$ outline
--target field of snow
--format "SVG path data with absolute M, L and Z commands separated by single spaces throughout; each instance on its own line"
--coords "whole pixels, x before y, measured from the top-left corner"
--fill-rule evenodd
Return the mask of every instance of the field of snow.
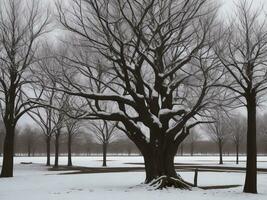
M 175 159 L 175 163 L 186 164 L 195 164 L 209 166 L 222 166 L 218 164 L 219 160 L 218 156 L 176 156 Z M 128 167 L 139 166 L 133 163 L 144 163 L 142 156 L 108 156 L 107 161 L 107 165 L 110 167 Z M 101 167 L 102 163 L 102 156 L 95 157 L 97 156 L 93 156 L 91 157 L 73 157 L 72 160 L 74 166 L 95 167 Z M 244 156 L 240 157 L 240 161 L 239 166 L 235 164 L 235 156 L 225 156 L 223 160 L 224 160 L 223 166 L 240 167 L 246 167 L 246 159 Z M 38 164 L 42 164 L 46 163 L 46 157 L 15 157 L 15 164 L 19 164 L 21 162 L 32 162 Z M 259 168 L 267 168 L 267 156 L 260 156 L 256 159 L 258 160 L 258 164 L 257 164 Z M 59 165 L 66 165 L 67 161 L 67 157 L 59 157 Z M 55 159 L 51 156 L 51 163 L 52 165 Z M 0 166 L 2 161 L 0 157 Z
M 45 161 L 45 157 L 15 157 L 15 177 L 11 178 L 4 178 L 0 179 L 0 200 L 15 200 L 20 199 L 37 200 L 76 200 L 80 199 L 95 200 L 109 199 L 120 200 L 175 200 L 179 199 L 198 200 L 222 200 L 227 198 L 229 200 L 240 200 L 246 198 L 246 200 L 267 200 L 267 173 L 260 173 L 258 176 L 258 190 L 259 194 L 255 195 L 242 193 L 242 186 L 229 189 L 223 189 L 209 190 L 195 189 L 192 191 L 185 191 L 174 189 L 156 191 L 149 187 L 141 184 L 145 176 L 144 172 L 103 173 L 95 174 L 79 174 L 59 175 L 62 171 L 58 172 L 54 171 L 48 171 L 44 165 Z M 243 185 L 245 176 L 245 173 L 213 172 L 199 172 L 198 182 L 200 186 L 231 185 Z M 213 157 L 177 157 L 176 162 L 192 164 L 200 164 L 217 165 L 217 158 Z M 108 157 L 108 165 L 113 167 L 126 166 L 137 166 L 123 163 L 143 162 L 142 157 Z M 101 166 L 101 157 L 73 157 L 73 164 L 83 166 Z M 186 180 L 192 182 L 194 174 L 191 172 L 180 172 L 181 176 Z M 234 157 L 228 157 L 225 165 L 234 165 Z M 261 157 L 257 160 L 264 166 L 267 161 L 267 157 Z M 66 157 L 60 157 L 60 164 L 66 164 Z M 19 162 L 33 162 L 33 165 L 23 165 Z

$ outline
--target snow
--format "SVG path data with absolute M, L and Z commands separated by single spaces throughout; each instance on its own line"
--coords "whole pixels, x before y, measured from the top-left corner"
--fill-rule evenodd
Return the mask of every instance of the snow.
M 153 118 L 153 123 L 158 125 L 159 128 L 162 128 L 162 123 L 160 121 L 155 115 L 151 114 L 152 120 Z
M 78 174 L 58 175 L 63 172 L 48 171 L 46 166 L 44 166 L 45 157 L 15 157 L 15 177 L 11 178 L 4 178 L 0 179 L 0 200 L 7 200 L 26 199 L 31 200 L 58 200 L 83 199 L 94 200 L 98 199 L 131 200 L 175 200 L 179 199 L 202 200 L 224 200 L 222 199 L 235 200 L 243 199 L 250 200 L 266 200 L 267 196 L 267 173 L 259 173 L 258 178 L 258 195 L 242 193 L 242 186 L 229 189 L 223 189 L 209 190 L 195 189 L 192 191 L 187 191 L 172 189 L 156 191 L 149 187 L 141 184 L 145 176 L 144 172 L 103 173 L 93 174 Z M 200 186 L 228 185 L 243 185 L 245 176 L 245 173 L 215 172 L 203 172 L 199 172 L 198 182 Z M 176 162 L 201 164 L 216 165 L 217 161 L 217 157 L 209 156 L 201 157 L 195 156 L 193 157 L 176 157 Z M 124 157 L 108 157 L 108 166 L 138 166 L 136 165 L 127 165 L 126 162 L 143 162 L 142 157 Z M 76 165 L 89 166 L 101 166 L 101 157 L 74 157 L 72 162 Z M 193 172 L 178 172 L 186 180 L 192 182 L 194 176 Z M 226 165 L 233 165 L 234 157 L 225 157 Z M 266 167 L 267 157 L 259 157 L 259 161 Z M 31 161 L 35 164 L 27 165 L 18 164 L 23 161 L 27 162 Z M 60 157 L 61 164 L 66 164 L 67 159 Z M 244 160 L 243 156 L 240 160 Z
M 235 163 L 235 156 L 223 156 L 224 165 L 219 165 L 219 156 L 175 156 L 175 163 L 183 164 L 188 165 L 192 164 L 193 165 L 218 166 L 237 167 L 246 167 L 246 156 L 240 156 L 239 160 L 240 162 L 237 166 Z M 111 156 L 109 155 L 107 159 L 107 163 L 109 167 L 130 167 L 143 166 L 141 165 L 136 165 L 136 163 L 143 163 L 144 161 L 142 156 Z M 102 156 L 74 156 L 72 159 L 73 165 L 77 166 L 92 167 L 101 167 L 102 163 Z M 46 157 L 14 157 L 14 164 L 19 164 L 22 162 L 32 162 L 38 164 L 42 164 L 46 163 Z M 258 160 L 257 166 L 260 168 L 267 168 L 267 156 L 258 156 L 257 160 Z M 62 155 L 59 159 L 59 165 L 66 165 L 67 161 L 67 157 Z M 51 162 L 52 164 L 55 158 L 51 157 Z M 2 160 L 0 157 L 0 165 L 2 164 Z M 132 163 L 134 164 L 127 164 Z

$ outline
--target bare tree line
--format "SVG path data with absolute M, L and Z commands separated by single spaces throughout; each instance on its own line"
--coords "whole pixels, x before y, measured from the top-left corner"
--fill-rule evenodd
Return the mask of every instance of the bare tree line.
M 156 185 L 159 189 L 172 186 L 178 188 L 189 189 L 194 186 L 180 177 L 176 172 L 174 166 L 174 158 L 179 148 L 187 138 L 191 140 L 191 152 L 194 152 L 194 133 L 198 129 L 204 129 L 218 146 L 221 165 L 224 143 L 231 138 L 236 150 L 236 162 L 239 162 L 240 143 L 246 138 L 247 162 L 244 192 L 257 193 L 257 135 L 266 135 L 264 129 L 258 132 L 257 108 L 264 99 L 266 91 L 267 32 L 265 20 L 261 20 L 262 9 L 253 9 L 251 2 L 240 0 L 236 7 L 236 18 L 224 23 L 217 15 L 219 7 L 213 0 L 138 0 L 134 1 L 120 0 L 113 1 L 99 0 L 70 0 L 71 6 L 67 6 L 61 1 L 56 2 L 58 27 L 64 29 L 64 37 L 52 44 L 45 42 L 44 34 L 50 31 L 51 16 L 48 9 L 42 12 L 37 1 L 24 1 L 31 2 L 28 7 L 20 0 L 4 0 L 0 11 L 0 105 L 5 131 L 3 162 L 1 177 L 12 177 L 15 131 L 18 120 L 26 113 L 37 123 L 46 139 L 47 165 L 50 165 L 50 148 L 51 138 L 55 136 L 55 161 L 54 166 L 58 167 L 60 137 L 66 128 L 68 137 L 68 165 L 72 166 L 71 155 L 72 136 L 76 134 L 84 124 L 95 133 L 92 137 L 103 145 L 103 166 L 105 166 L 107 146 L 116 132 L 126 135 L 136 146 L 144 158 L 146 176 L 145 183 Z M 239 107 L 244 107 L 247 112 L 246 124 L 242 118 L 232 116 Z M 29 135 L 28 144 L 32 142 Z
M 15 141 L 15 156 L 46 156 L 46 140 L 40 129 L 27 125 L 24 127 L 20 127 L 20 131 L 17 133 Z M 102 145 L 94 137 L 94 132 L 90 132 L 90 130 L 83 131 L 83 127 L 80 127 L 81 131 L 73 135 L 71 142 L 71 154 L 78 156 L 101 156 L 103 151 Z M 209 139 L 198 136 L 193 139 L 188 137 L 183 143 L 183 156 L 217 156 L 219 153 L 216 143 Z M 134 156 L 141 154 L 132 142 L 122 136 L 117 136 L 108 144 L 107 155 L 127 155 Z M 226 140 L 222 153 L 222 157 L 237 156 L 236 145 L 231 133 Z M 62 133 L 60 141 L 60 149 L 59 147 L 60 156 L 68 157 L 68 134 L 66 128 Z M 265 136 L 259 136 L 258 141 L 258 153 L 263 156 L 267 154 L 267 140 Z M 243 132 L 242 139 L 239 144 L 238 155 L 243 157 L 246 153 L 246 149 L 245 132 Z M 54 147 L 52 144 L 51 149 L 51 156 L 54 157 Z M 240 159 L 236 159 L 231 162 L 240 162 Z M 176 155 L 180 156 L 180 150 L 178 150 Z M 50 142 L 54 142 L 54 137 L 52 137 Z M 1 148 L 0 153 L 2 155 L 2 150 Z M 218 156 L 218 164 L 220 160 Z M 29 137 L 33 135 L 32 139 Z

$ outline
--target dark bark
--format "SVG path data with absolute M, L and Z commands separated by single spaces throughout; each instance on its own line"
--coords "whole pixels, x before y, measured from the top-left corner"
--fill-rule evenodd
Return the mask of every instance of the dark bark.
M 58 167 L 59 153 L 59 140 L 60 134 L 58 130 L 58 133 L 55 134 L 55 158 L 54 167 Z
M 185 181 L 176 173 L 174 163 L 174 158 L 177 151 L 177 148 L 176 148 L 170 144 L 167 146 L 165 146 L 164 151 L 161 146 L 157 147 L 153 145 L 149 145 L 146 149 L 141 151 L 143 155 L 144 158 L 146 175 L 145 183 L 148 183 L 152 185 L 157 185 L 157 189 L 161 189 L 167 187 L 174 187 L 184 189 L 190 189 L 193 185 Z
M 1 177 L 13 177 L 13 161 L 14 149 L 15 131 L 15 127 L 14 127 L 9 123 L 7 124 L 6 125 L 6 133 L 4 143 L 3 160 L 1 175 Z
M 46 136 L 46 151 L 47 157 L 46 166 L 50 166 L 51 165 L 50 160 L 50 150 L 51 136 Z
M 244 188 L 244 192 L 251 193 L 257 193 L 257 153 L 256 132 L 256 95 L 251 94 L 253 95 L 247 97 L 247 125 L 248 123 L 247 132 L 247 157 L 246 172 L 246 176 Z
M 219 164 L 223 164 L 223 147 L 221 139 L 218 143 L 219 157 Z
M 68 134 L 68 166 L 72 166 L 72 135 L 70 134 Z
M 103 153 L 102 151 L 103 155 L 103 162 L 102 166 L 106 167 L 107 165 L 106 161 L 107 153 L 107 146 L 108 144 L 104 142 L 102 145 L 102 147 Z

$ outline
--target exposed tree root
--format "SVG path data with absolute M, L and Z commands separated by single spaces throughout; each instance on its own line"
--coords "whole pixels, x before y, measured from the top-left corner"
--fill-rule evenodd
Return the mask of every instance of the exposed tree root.
M 182 179 L 182 178 L 178 176 L 177 178 L 165 176 L 162 176 L 152 181 L 149 185 L 154 187 L 156 189 L 163 189 L 168 187 L 172 187 L 184 190 L 191 190 L 192 184 L 188 183 Z

